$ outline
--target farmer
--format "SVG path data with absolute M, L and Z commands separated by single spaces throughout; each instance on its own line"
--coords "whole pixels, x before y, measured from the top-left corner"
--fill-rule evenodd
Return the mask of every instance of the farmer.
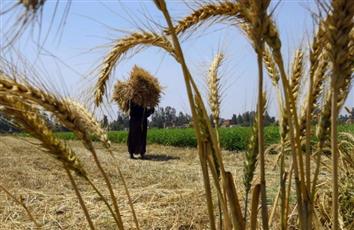
M 134 159 L 134 154 L 140 154 L 143 159 L 146 152 L 147 120 L 147 119 L 154 111 L 154 107 L 158 106 L 162 92 L 162 88 L 157 79 L 145 70 L 137 66 L 134 66 L 130 74 L 130 78 L 126 81 L 118 80 L 114 87 L 112 98 L 119 106 L 120 110 L 130 115 L 128 141 L 128 151 L 132 159 Z
M 145 108 L 133 102 L 130 102 L 130 119 L 129 124 L 128 145 L 128 149 L 130 156 L 131 159 L 135 159 L 134 154 L 140 154 L 142 159 L 144 158 L 146 151 L 147 124 L 147 118 L 154 112 L 154 108 Z

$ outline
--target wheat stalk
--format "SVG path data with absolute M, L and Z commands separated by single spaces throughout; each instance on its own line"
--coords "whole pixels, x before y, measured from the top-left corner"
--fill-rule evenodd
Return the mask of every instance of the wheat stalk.
M 194 129 L 195 127 L 198 142 L 198 146 L 202 146 L 204 143 L 202 142 L 200 125 L 197 121 L 197 116 L 195 105 L 197 104 L 202 112 L 199 115 L 203 117 L 204 120 L 208 120 L 208 116 L 204 105 L 202 101 L 201 96 L 190 73 L 186 64 L 180 44 L 176 34 L 174 30 L 173 24 L 165 4 L 164 0 L 155 0 L 155 4 L 156 4 L 163 14 L 165 18 L 168 25 L 169 30 L 171 34 L 175 50 L 180 62 L 184 75 L 188 96 L 190 102 L 191 110 L 193 115 Z M 215 151 L 218 162 L 217 162 L 220 166 L 221 178 L 225 189 L 226 178 L 226 174 L 222 162 L 220 149 L 217 142 L 215 131 L 212 130 L 209 121 L 206 125 L 207 129 L 207 136 L 211 140 L 209 144 L 210 148 L 206 148 L 210 151 Z M 219 178 L 215 170 L 215 162 L 213 161 L 212 154 L 208 154 L 207 159 L 210 166 L 215 185 L 217 189 L 217 193 L 223 210 L 225 215 L 224 222 L 227 226 L 231 226 L 229 214 L 225 201 L 223 197 L 219 182 Z M 198 148 L 198 151 L 201 161 L 204 161 L 205 155 L 202 148 Z M 206 180 L 210 180 L 207 175 L 203 170 L 203 178 L 206 185 Z M 229 204 L 234 206 L 237 201 L 235 201 Z M 230 194 L 227 193 L 227 195 L 232 201 L 232 197 L 229 197 Z M 194 90 L 196 101 L 194 99 L 193 92 Z M 234 219 L 239 217 L 233 216 L 233 220 Z M 231 212 L 232 216 L 236 213 Z M 210 226 L 214 229 L 215 229 L 215 226 Z M 236 228 L 239 226 L 233 226 Z
M 259 153 L 258 148 L 258 135 L 257 137 L 258 131 L 258 110 L 257 110 L 252 128 L 252 133 L 248 143 L 247 150 L 245 153 L 245 158 L 243 170 L 243 182 L 245 189 L 245 202 L 244 217 L 246 221 L 247 219 L 247 215 L 248 197 L 251 187 L 254 175 L 256 169 L 257 159 Z M 263 111 L 265 111 L 266 103 L 266 97 L 265 92 L 263 96 L 264 100 L 263 101 Z
M 308 194 L 311 190 L 311 150 L 311 134 L 312 136 L 311 124 L 314 108 L 317 101 L 322 91 L 322 87 L 325 77 L 325 73 L 327 64 L 324 60 L 325 55 L 320 47 L 323 43 L 323 30 L 319 29 L 316 35 L 314 36 L 309 58 L 311 66 L 310 65 L 309 82 L 307 99 L 307 103 L 302 111 L 306 111 L 302 115 L 299 122 L 301 127 L 299 128 L 301 139 L 305 138 L 306 153 L 305 160 L 306 183 Z M 310 193 L 309 195 L 310 199 L 308 206 L 306 215 L 307 219 L 308 227 L 312 228 L 313 205 L 313 201 Z
M 204 183 L 204 187 L 206 191 L 206 199 L 207 201 L 210 226 L 211 229 L 216 229 L 215 224 L 215 218 L 213 212 L 213 208 L 211 194 L 209 178 L 208 171 L 206 165 L 206 160 L 205 153 L 206 149 L 203 148 L 204 144 L 202 144 L 202 139 L 200 126 L 196 119 L 197 119 L 196 109 L 191 86 L 190 83 L 191 75 L 185 62 L 184 56 L 174 29 L 173 23 L 167 10 L 165 2 L 162 0 L 154 0 L 155 4 L 163 14 L 167 23 L 169 28 L 172 35 L 173 43 L 176 53 L 177 57 L 180 59 L 180 63 L 182 68 L 185 82 L 189 101 L 191 108 L 193 119 L 194 128 L 196 129 L 196 134 L 199 146 L 198 150 L 199 156 L 201 163 Z M 224 211 L 225 209 L 225 205 L 223 205 Z M 224 217 L 227 218 L 227 216 Z
M 286 139 L 288 135 L 289 131 L 289 124 L 288 126 L 289 119 L 287 114 L 283 108 L 284 106 L 280 87 L 279 86 L 279 72 L 274 61 L 270 50 L 266 48 L 263 54 L 263 60 L 266 66 L 268 74 L 271 77 L 273 86 L 276 88 L 277 94 L 277 100 L 279 108 L 279 114 L 280 114 L 279 118 L 280 130 L 279 128 L 280 136 L 280 175 L 279 179 L 280 183 L 280 197 L 281 201 L 280 208 L 280 224 L 282 229 L 286 229 L 286 224 L 287 222 L 285 213 L 286 211 L 286 187 L 285 189 L 286 183 L 287 175 L 285 171 L 285 153 Z
M 266 24 L 264 23 L 267 16 L 267 9 L 270 3 L 270 0 L 263 0 L 259 1 L 253 0 L 250 3 L 250 8 L 249 12 L 245 7 L 242 7 L 242 13 L 244 17 L 247 17 L 247 19 L 250 23 L 251 28 L 248 34 L 250 38 L 253 43 L 254 49 L 257 55 L 258 71 L 258 120 L 257 128 L 258 134 L 258 147 L 260 162 L 260 174 L 261 194 L 261 198 L 262 222 L 262 226 L 265 230 L 269 229 L 268 220 L 268 214 L 266 192 L 265 166 L 264 151 L 264 121 L 263 123 L 264 109 L 263 84 L 263 56 L 265 40 L 265 28 Z
M 337 90 L 341 89 L 341 86 L 346 84 L 347 77 L 352 75 L 352 73 L 354 62 L 353 58 L 348 51 L 354 43 L 351 40 L 350 33 L 354 25 L 353 19 L 354 15 L 354 5 L 348 1 L 342 0 L 332 0 L 332 11 L 328 17 L 328 21 L 324 24 L 326 33 L 325 35 L 328 42 L 326 47 L 330 61 L 331 61 L 333 70 L 331 77 L 331 140 L 332 162 L 333 166 L 332 179 L 332 229 L 336 230 L 339 229 L 338 214 L 339 207 L 338 200 L 338 155 L 337 132 L 336 120 L 338 115 L 338 104 L 340 94 Z
M 279 178 L 280 184 L 280 197 L 281 201 L 280 208 L 280 221 L 281 229 L 286 229 L 287 220 L 286 213 L 286 184 L 287 174 L 285 171 L 285 151 L 286 139 L 288 135 L 289 131 L 289 124 L 288 126 L 289 119 L 287 114 L 283 108 L 284 106 L 280 87 L 279 86 L 279 72 L 274 61 L 270 50 L 266 48 L 263 54 L 263 60 L 266 66 L 268 74 L 271 77 L 273 86 L 276 88 L 277 94 L 277 98 L 280 114 L 279 118 L 280 130 L 279 128 L 280 136 L 280 174 Z
M 277 64 L 282 82 L 283 83 L 285 112 L 289 115 L 288 126 L 289 124 L 289 135 L 292 153 L 294 169 L 296 189 L 298 205 L 298 212 L 300 215 L 300 224 L 301 228 L 307 227 L 303 224 L 306 224 L 306 217 L 302 207 L 304 201 L 306 205 L 307 199 L 306 190 L 304 182 L 305 182 L 303 157 L 301 151 L 301 145 L 299 133 L 299 122 L 296 110 L 291 108 L 296 108 L 294 98 L 292 93 L 290 89 L 290 85 L 287 78 L 281 52 L 281 43 L 278 32 L 270 16 L 264 18 L 265 22 L 263 23 L 266 25 L 264 34 L 266 42 L 271 49 L 272 54 L 275 62 Z
M 223 61 L 224 57 L 223 53 L 220 53 L 216 54 L 209 68 L 208 75 L 207 84 L 208 82 L 208 100 L 210 109 L 211 109 L 213 120 L 214 125 L 216 130 L 217 138 L 218 143 L 220 143 L 219 132 L 218 132 L 220 112 L 221 96 L 220 75 L 218 74 L 218 70 L 220 67 Z M 219 216 L 219 220 L 220 228 L 222 228 L 222 212 L 221 207 L 220 200 L 218 200 Z M 220 173 L 217 165 L 217 173 L 219 177 Z M 214 161 L 217 162 L 217 161 L 214 155 Z
M 154 33 L 142 31 L 133 33 L 117 41 L 109 53 L 105 58 L 102 64 L 102 66 L 95 88 L 95 102 L 97 107 L 102 101 L 106 86 L 106 83 L 112 73 L 113 70 L 117 63 L 127 51 L 142 45 L 147 46 L 154 46 L 162 48 L 173 56 L 174 56 L 174 51 L 173 47 L 166 37 Z
M 301 138 L 305 137 L 306 153 L 305 163 L 306 169 L 306 176 L 307 188 L 310 194 L 310 198 L 309 207 L 307 213 L 308 227 L 312 229 L 313 205 L 313 200 L 311 194 L 311 158 L 310 156 L 312 151 L 311 140 L 312 131 L 311 128 L 311 123 L 315 107 L 322 92 L 323 84 L 325 77 L 325 73 L 327 69 L 328 65 L 325 59 L 326 54 L 321 47 L 324 43 L 324 33 L 320 25 L 319 29 L 313 39 L 312 46 L 310 52 L 310 63 L 309 84 L 307 100 L 307 105 L 304 110 L 305 112 L 300 119 L 300 132 Z M 325 22 L 321 21 L 320 24 Z

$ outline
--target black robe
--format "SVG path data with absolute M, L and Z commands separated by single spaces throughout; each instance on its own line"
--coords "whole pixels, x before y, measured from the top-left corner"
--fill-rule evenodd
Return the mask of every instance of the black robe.
M 146 151 L 146 147 L 147 127 L 147 118 L 154 112 L 154 108 L 148 109 L 131 102 L 130 105 L 130 119 L 129 123 L 128 146 L 128 150 L 131 156 L 133 156 L 133 154 L 139 154 L 144 155 Z

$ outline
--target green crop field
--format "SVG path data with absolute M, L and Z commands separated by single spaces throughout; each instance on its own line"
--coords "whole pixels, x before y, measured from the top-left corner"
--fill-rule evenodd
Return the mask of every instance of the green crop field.
M 185 129 L 152 129 L 148 130 L 148 136 L 147 134 L 148 143 L 161 144 L 161 145 L 181 147 L 196 147 L 197 143 L 194 131 L 192 128 L 187 128 Z M 252 131 L 250 127 L 235 127 L 231 128 L 220 128 L 219 132 L 221 145 L 223 149 L 233 151 L 241 151 L 246 149 Z M 279 131 L 277 126 L 269 126 L 265 128 L 265 141 L 266 145 L 274 144 L 279 141 Z M 112 131 L 108 133 L 110 141 L 116 143 L 127 143 L 128 131 Z M 56 133 L 61 139 L 68 140 L 75 140 L 75 134 L 69 132 Z M 337 128 L 339 132 L 347 132 L 354 133 L 354 125 L 341 125 Z

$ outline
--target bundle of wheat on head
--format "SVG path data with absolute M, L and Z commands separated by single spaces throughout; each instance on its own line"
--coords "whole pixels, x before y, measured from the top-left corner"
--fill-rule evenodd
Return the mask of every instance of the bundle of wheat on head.
M 130 74 L 130 78 L 126 81 L 122 81 L 118 80 L 114 87 L 114 90 L 112 99 L 117 102 L 120 109 L 125 112 L 128 112 L 129 108 L 129 103 L 130 101 L 143 107 L 154 107 L 158 105 L 162 91 L 162 89 L 157 79 L 144 69 L 137 66 L 134 66 Z

